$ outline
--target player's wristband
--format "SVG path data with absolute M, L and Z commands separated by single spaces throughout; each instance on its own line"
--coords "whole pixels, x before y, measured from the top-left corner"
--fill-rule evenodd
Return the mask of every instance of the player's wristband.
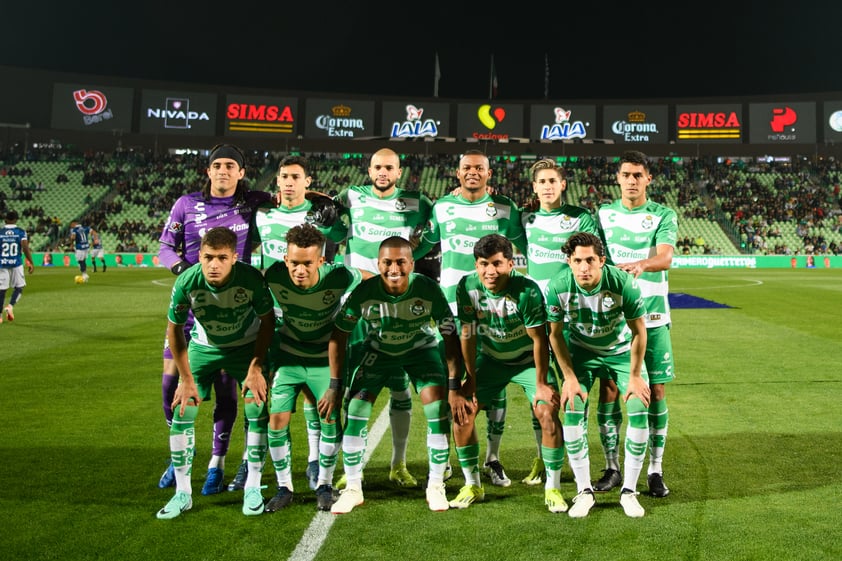
M 329 384 L 329 389 L 338 390 L 342 389 L 342 380 L 340 379 L 331 378 Z
M 179 275 L 190 266 L 187 262 L 183 261 L 179 261 L 178 263 L 174 264 L 171 268 L 171 272 L 176 275 Z
M 462 386 L 462 383 L 460 379 L 456 378 L 448 378 L 448 389 L 451 390 L 460 390 Z

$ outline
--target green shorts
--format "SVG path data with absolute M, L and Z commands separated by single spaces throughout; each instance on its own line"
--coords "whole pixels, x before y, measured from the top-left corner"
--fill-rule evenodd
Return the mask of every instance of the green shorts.
M 281 365 L 275 373 L 270 390 L 270 413 L 294 412 L 297 397 L 304 385 L 308 386 L 317 400 L 321 399 L 329 384 L 330 378 L 330 368 L 321 361 L 316 361 L 304 359 L 298 359 L 299 364 L 291 364 Z
M 350 394 L 354 395 L 363 392 L 375 396 L 385 387 L 392 389 L 398 389 L 402 382 L 407 381 L 411 382 L 417 392 L 428 386 L 445 386 L 447 377 L 445 365 L 437 348 L 412 351 L 408 356 L 396 357 L 368 349 L 363 353 L 359 364 L 350 383 Z
M 477 400 L 481 407 L 491 404 L 496 398 L 505 397 L 505 391 L 508 384 L 513 383 L 521 386 L 531 405 L 535 397 L 536 389 L 536 370 L 533 363 L 518 365 L 506 364 L 481 353 L 477 357 L 477 375 L 476 394 Z M 557 388 L 555 377 L 552 373 L 548 372 L 547 381 L 553 386 Z
M 628 352 L 617 355 L 602 356 L 584 348 L 573 345 L 571 351 L 572 365 L 580 385 L 585 392 L 589 393 L 596 378 L 607 378 L 613 380 L 619 389 L 622 396 L 627 391 L 630 375 L 630 362 L 631 354 Z M 641 376 L 648 382 L 648 374 L 644 363 L 641 369 Z
M 647 344 L 644 361 L 649 377 L 649 384 L 661 384 L 670 382 L 675 378 L 674 369 L 674 361 L 671 342 L 670 326 L 668 325 L 652 328 L 647 328 Z
M 215 377 L 218 371 L 223 369 L 241 384 L 245 380 L 254 352 L 254 343 L 233 347 L 217 348 L 196 344 L 192 341 L 188 346 L 188 358 L 200 398 L 204 401 L 210 399 Z

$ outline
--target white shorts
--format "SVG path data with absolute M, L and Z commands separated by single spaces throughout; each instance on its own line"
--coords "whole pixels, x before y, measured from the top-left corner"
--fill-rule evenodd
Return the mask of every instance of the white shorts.
M 75 256 L 77 263 L 81 263 L 81 262 L 86 260 L 89 253 L 89 249 L 76 249 L 75 252 Z
M 97 259 L 95 258 L 103 259 L 104 257 L 104 248 L 92 248 L 89 253 L 92 259 Z
M 23 265 L 11 268 L 0 268 L 0 290 L 6 290 L 11 287 L 14 288 L 22 288 L 26 286 Z

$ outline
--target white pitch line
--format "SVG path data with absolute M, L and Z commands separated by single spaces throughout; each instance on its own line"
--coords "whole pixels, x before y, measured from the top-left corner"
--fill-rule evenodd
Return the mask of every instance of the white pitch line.
M 329 512 L 318 511 L 289 558 L 289 561 L 312 561 L 326 539 L 329 531 L 337 516 Z M 381 412 L 368 435 L 368 443 L 362 461 L 363 469 L 370 458 L 372 453 L 379 443 L 389 425 L 389 408 L 387 404 Z

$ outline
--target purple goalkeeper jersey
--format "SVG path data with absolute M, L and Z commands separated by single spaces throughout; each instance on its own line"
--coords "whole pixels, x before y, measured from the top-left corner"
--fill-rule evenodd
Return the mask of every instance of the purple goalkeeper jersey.
M 271 193 L 260 191 L 248 191 L 245 196 L 245 202 L 237 207 L 232 207 L 234 196 L 205 200 L 201 192 L 194 192 L 181 196 L 174 204 L 160 237 L 159 259 L 161 264 L 169 269 L 178 262 L 184 260 L 191 264 L 198 263 L 201 239 L 208 229 L 216 227 L 226 227 L 235 232 L 238 239 L 237 252 L 241 261 L 249 263 L 251 255 L 250 226 L 255 209 L 261 204 L 271 199 Z

